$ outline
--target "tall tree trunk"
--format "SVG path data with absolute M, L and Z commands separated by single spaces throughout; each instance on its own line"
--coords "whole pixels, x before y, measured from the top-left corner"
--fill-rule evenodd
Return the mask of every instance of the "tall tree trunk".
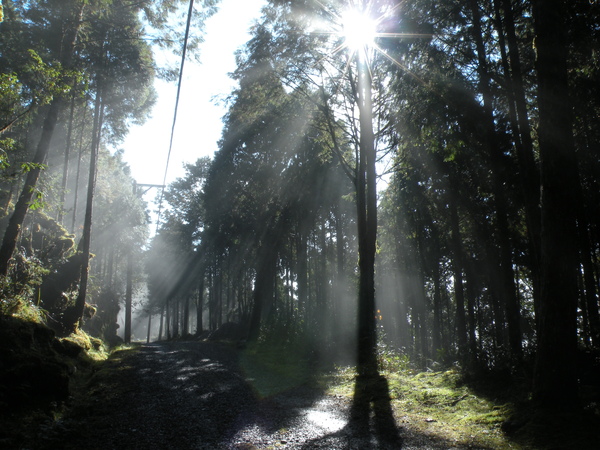
M 125 305 L 125 322 L 124 339 L 125 343 L 131 343 L 132 319 L 132 307 L 133 285 L 133 261 L 132 252 L 130 248 L 127 252 L 126 286 Z
M 150 311 L 148 315 L 147 334 L 147 343 L 150 343 L 151 334 L 152 318 L 152 314 Z
M 101 89 L 98 89 L 95 105 L 93 135 L 92 137 L 86 206 L 83 231 L 81 243 L 81 248 L 77 250 L 82 254 L 82 265 L 79 292 L 76 300 L 75 305 L 70 317 L 65 317 L 68 321 L 66 325 L 74 330 L 84 314 L 88 283 L 92 226 L 93 204 L 97 174 L 97 165 L 103 119 L 103 109 Z
M 73 207 L 71 229 L 71 233 L 75 234 L 76 226 L 76 222 L 78 210 L 79 192 L 79 186 L 81 171 L 81 165 L 83 150 L 84 149 L 83 142 L 87 111 L 87 108 L 84 108 L 83 115 L 82 123 L 80 133 L 78 141 L 78 147 L 77 167 L 76 172 L 74 192 Z
M 180 301 L 179 297 L 175 297 L 174 300 L 172 308 L 173 308 L 172 317 L 172 322 L 173 338 L 177 338 L 180 334 L 179 321 L 180 314 L 179 309 L 179 305 Z
M 182 332 L 182 336 L 187 336 L 189 332 L 190 306 L 190 297 L 188 293 L 185 298 L 183 308 L 183 317 Z
M 296 240 L 297 264 L 298 301 L 298 309 L 300 314 L 306 318 L 308 299 L 308 269 L 307 265 L 308 257 L 308 234 L 305 229 L 306 228 L 301 222 Z
M 196 335 L 202 334 L 203 330 L 203 313 L 204 299 L 203 301 L 204 295 L 204 273 L 202 272 L 198 289 L 197 304 L 197 320 Z
M 540 175 L 536 165 L 532 137 L 527 108 L 527 102 L 518 42 L 515 27 L 515 19 L 511 0 L 501 0 L 504 14 L 504 25 L 509 52 L 511 86 L 513 92 L 517 116 L 517 123 L 521 146 L 517 146 L 517 156 L 521 170 L 521 182 L 524 198 L 526 223 L 528 231 L 533 287 L 534 306 L 538 303 L 540 292 L 540 247 L 541 225 L 541 214 L 539 206 L 539 197 Z
M 442 339 L 443 339 L 442 332 L 442 323 L 441 300 L 441 291 L 440 268 L 439 261 L 436 261 L 433 266 L 433 271 L 432 276 L 434 285 L 433 304 L 433 317 L 432 340 L 432 351 L 437 352 L 443 348 Z
M 469 363 L 472 368 L 476 367 L 478 360 L 478 356 L 477 335 L 475 309 L 476 297 L 474 286 L 475 280 L 473 265 L 470 261 L 467 263 L 463 257 L 466 280 L 467 317 L 468 321 L 467 332 L 469 344 L 469 354 L 470 358 Z
M 366 54 L 359 54 L 357 58 L 358 70 L 358 100 L 360 112 L 360 127 L 359 158 L 356 189 L 357 193 L 357 212 L 359 268 L 358 321 L 358 354 L 357 362 L 359 374 L 366 376 L 374 376 L 378 374 L 376 352 L 375 291 L 375 266 L 377 223 L 376 160 L 374 144 L 372 94 L 372 82 Z
M 538 132 L 541 164 L 542 208 L 541 263 L 541 295 L 538 316 L 538 340 L 534 380 L 534 398 L 541 406 L 559 408 L 574 405 L 577 398 L 576 358 L 577 348 L 577 327 L 576 318 L 577 296 L 577 233 L 575 204 L 577 170 L 572 126 L 573 122 L 572 108 L 569 97 L 567 66 L 567 21 L 570 0 L 534 0 L 534 29 L 536 37 L 539 123 Z
M 578 173 L 576 187 L 577 202 L 576 207 L 578 235 L 578 241 L 580 253 L 580 260 L 583 271 L 582 275 L 584 292 L 582 298 L 583 299 L 582 310 L 587 313 L 587 321 L 589 325 L 589 336 L 594 346 L 600 346 L 600 315 L 598 309 L 598 297 L 597 280 L 594 269 L 593 256 L 594 252 L 592 247 L 589 230 L 589 226 L 590 222 L 587 216 L 583 198 L 584 196 L 580 178 Z
M 477 0 L 470 0 L 469 3 L 473 17 L 473 34 L 476 44 L 478 60 L 479 87 L 483 97 L 485 118 L 484 116 L 484 124 L 486 131 L 485 140 L 489 150 L 492 176 L 492 185 L 496 217 L 500 278 L 498 286 L 501 290 L 501 296 L 506 313 L 511 354 L 516 362 L 520 361 L 522 352 L 522 340 L 520 326 L 520 307 L 516 293 L 516 287 L 514 283 L 514 272 L 512 266 L 512 249 L 509 235 L 507 202 L 505 196 L 501 174 L 502 166 L 502 152 L 497 143 L 493 114 L 492 95 L 490 87 L 490 78 L 481 27 L 481 17 Z
M 165 310 L 165 332 L 167 340 L 170 340 L 172 336 L 171 331 L 171 310 L 170 312 L 171 307 L 170 303 L 171 303 L 169 298 L 166 299 Z
M 72 93 L 69 115 L 68 128 L 67 132 L 66 143 L 63 166 L 63 173 L 61 185 L 60 196 L 59 210 L 57 218 L 57 221 L 62 225 L 65 207 L 65 200 L 69 169 L 69 164 L 70 152 L 72 144 L 72 137 L 74 116 L 75 104 L 75 95 Z
M 454 289 L 456 308 L 456 328 L 458 352 L 463 362 L 469 361 L 469 349 L 467 345 L 467 333 L 463 279 L 464 262 L 459 225 L 459 219 L 455 199 L 449 200 L 450 211 L 451 239 L 453 256 L 452 260 L 452 264 L 454 279 Z
M 277 251 L 273 243 L 263 243 L 259 251 L 261 254 L 260 265 L 257 271 L 255 286 L 253 297 L 253 304 L 248 335 L 249 342 L 256 342 L 259 337 L 264 305 L 266 301 L 271 301 L 273 297 L 273 289 L 276 272 L 277 255 Z
M 159 328 L 158 341 L 161 341 L 162 339 L 163 334 L 164 316 L 165 311 L 165 307 L 164 304 L 161 308 L 160 317 Z

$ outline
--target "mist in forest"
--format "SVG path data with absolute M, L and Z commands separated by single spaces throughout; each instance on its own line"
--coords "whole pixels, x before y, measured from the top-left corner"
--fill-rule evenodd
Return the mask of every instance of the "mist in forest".
M 176 2 L 74 2 L 6 2 L 0 37 L 0 197 L 4 235 L 0 253 L 4 315 L 30 307 L 61 337 L 81 328 L 115 346 L 121 342 L 186 338 L 226 340 L 240 347 L 276 344 L 310 361 L 358 365 L 360 375 L 376 375 L 387 354 L 402 357 L 415 368 L 458 367 L 466 374 L 527 375 L 534 399 L 544 405 L 572 406 L 597 369 L 600 329 L 598 278 L 600 255 L 599 67 L 598 5 L 594 2 L 454 2 L 431 7 L 429 0 L 406 2 L 368 2 L 363 14 L 377 27 L 376 34 L 351 47 L 339 2 L 268 2 L 249 39 L 236 53 L 235 88 L 227 100 L 222 133 L 215 156 L 185 164 L 182 176 L 159 191 L 161 217 L 155 233 L 150 229 L 148 205 L 117 148 L 132 124 L 145 121 L 154 101 L 154 78 L 177 79 L 177 70 L 157 66 L 148 32 L 179 56 L 184 40 L 195 53 L 204 21 L 217 11 L 211 2 L 199 2 L 188 23 L 182 8 L 176 18 L 163 16 Z M 191 161 L 198 152 L 195 142 L 189 142 Z M 198 133 L 202 133 L 202 111 L 197 112 Z

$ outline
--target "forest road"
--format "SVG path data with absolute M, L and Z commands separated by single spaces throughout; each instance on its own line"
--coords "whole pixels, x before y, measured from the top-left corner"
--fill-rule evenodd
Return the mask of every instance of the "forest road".
M 451 443 L 417 433 L 403 426 L 398 428 L 390 408 L 386 429 L 385 420 L 377 422 L 377 406 L 374 413 L 357 410 L 355 400 L 344 397 L 326 395 L 318 389 L 304 385 L 294 386 L 281 377 L 271 376 L 265 381 L 256 379 L 261 367 L 247 368 L 248 361 L 244 361 L 244 352 L 218 343 L 194 341 L 150 343 L 136 350 L 116 352 L 106 363 L 110 376 L 97 376 L 93 378 L 83 401 L 76 401 L 61 419 L 41 432 L 35 448 L 42 449 L 128 450 L 133 449 L 247 449 L 457 449 Z

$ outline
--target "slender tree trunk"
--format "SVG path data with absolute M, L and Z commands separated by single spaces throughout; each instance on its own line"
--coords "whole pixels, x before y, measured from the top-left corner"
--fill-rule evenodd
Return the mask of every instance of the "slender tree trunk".
M 186 295 L 184 302 L 183 318 L 182 335 L 183 336 L 189 335 L 188 334 L 189 330 L 190 308 L 190 296 Z
M 343 325 L 341 321 L 340 313 L 343 307 L 343 301 L 346 296 L 346 283 L 344 271 L 345 265 L 345 241 L 343 225 L 343 216 L 341 210 L 341 198 L 335 203 L 335 219 L 336 251 L 336 260 L 335 287 L 333 295 L 333 300 L 335 305 L 334 314 L 335 327 L 334 332 L 334 336 L 337 338 Z
M 204 299 L 203 301 L 204 295 L 204 274 L 201 274 L 200 281 L 198 289 L 197 304 L 197 320 L 196 335 L 202 334 L 203 330 L 203 313 Z
M 65 198 L 66 194 L 69 169 L 69 164 L 70 152 L 72 144 L 72 136 L 75 105 L 75 95 L 72 94 L 70 107 L 68 127 L 63 167 L 63 175 L 61 185 L 59 209 L 57 220 L 62 225 L 65 207 Z
M 367 64 L 367 55 L 357 55 L 358 71 L 358 98 L 360 113 L 360 127 L 359 160 L 357 178 L 357 213 L 358 235 L 359 272 L 358 319 L 358 370 L 360 375 L 369 376 L 376 376 L 378 372 L 376 355 L 375 288 L 375 264 L 377 224 L 376 159 L 374 144 L 372 94 L 370 69 Z
M 180 303 L 180 298 L 176 297 L 174 301 L 173 309 L 174 307 L 173 316 L 173 337 L 175 338 L 179 336 L 180 336 L 180 326 L 179 328 L 180 313 L 179 309 Z
M 170 340 L 172 336 L 171 333 L 171 313 L 170 308 L 171 310 L 170 299 L 168 298 L 166 299 L 165 312 L 165 331 L 167 340 Z
M 164 304 L 161 308 L 160 317 L 159 328 L 158 341 L 161 341 L 162 339 L 163 334 L 164 314 L 165 309 Z
M 577 170 L 572 126 L 573 122 L 572 108 L 569 97 L 567 66 L 567 20 L 570 1 L 562 0 L 534 0 L 534 29 L 536 37 L 539 123 L 538 130 L 542 178 L 541 295 L 538 316 L 538 340 L 534 381 L 534 399 L 544 407 L 559 408 L 575 405 L 577 397 L 576 358 L 577 350 L 577 324 L 576 319 L 577 297 L 577 237 L 575 199 L 577 190 L 575 186 Z
M 434 285 L 433 304 L 433 318 L 432 341 L 432 345 L 434 353 L 443 348 L 442 340 L 442 327 L 441 304 L 441 288 L 439 262 L 437 260 L 434 264 L 432 276 Z
M 582 311 L 587 312 L 587 321 L 589 325 L 589 335 L 594 346 L 600 346 L 600 316 L 598 308 L 598 297 L 597 280 L 595 275 L 593 259 L 593 252 L 589 231 L 589 221 L 583 199 L 583 191 L 580 180 L 578 175 L 575 188 L 576 188 L 577 202 L 576 207 L 578 235 L 578 241 L 580 252 L 580 258 L 583 271 L 582 275 L 583 281 L 583 298 Z
M 84 314 L 88 283 L 92 226 L 93 204 L 97 174 L 97 165 L 103 119 L 103 112 L 102 95 L 99 87 L 95 103 L 94 126 L 91 149 L 86 208 L 81 246 L 79 250 L 82 255 L 82 266 L 79 292 L 75 304 L 72 317 L 67 317 L 68 322 L 66 325 L 74 330 Z
M 531 268 L 533 283 L 534 306 L 538 303 L 540 292 L 540 255 L 541 215 L 539 206 L 540 194 L 539 196 L 540 175 L 536 166 L 531 129 L 527 108 L 527 101 L 515 24 L 514 12 L 512 6 L 512 0 L 502 0 L 504 16 L 504 24 L 509 51 L 510 73 L 516 108 L 519 136 L 521 145 L 517 147 L 517 155 L 521 169 L 521 184 L 524 196 L 525 214 L 528 232 L 531 257 Z
M 505 309 L 509 335 L 509 343 L 512 356 L 517 362 L 521 360 L 522 342 L 520 326 L 520 307 L 516 294 L 516 288 L 514 284 L 514 272 L 512 266 L 512 250 L 509 235 L 507 202 L 505 196 L 502 177 L 500 172 L 502 168 L 502 152 L 497 143 L 493 114 L 492 95 L 490 88 L 490 80 L 484 44 L 482 36 L 480 11 L 476 0 L 470 0 L 469 4 L 473 15 L 473 34 L 476 44 L 478 59 L 478 67 L 480 90 L 483 96 L 485 117 L 484 122 L 486 130 L 486 144 L 489 148 L 492 176 L 494 203 L 495 204 L 500 276 L 498 287 L 501 289 L 501 298 Z
M 126 286 L 125 305 L 125 322 L 124 339 L 125 343 L 131 343 L 132 319 L 132 307 L 133 285 L 133 262 L 132 251 L 129 249 L 127 252 Z
M 79 191 L 79 186 L 81 171 L 81 163 L 83 151 L 83 138 L 85 127 L 87 111 L 87 108 L 84 108 L 83 114 L 83 118 L 78 143 L 79 148 L 78 150 L 77 167 L 75 181 L 74 194 L 73 207 L 71 229 L 71 233 L 75 234 L 76 228 L 76 220 L 78 211 Z
M 477 334 L 475 310 L 476 296 L 474 289 L 475 277 L 473 268 L 471 262 L 465 262 L 464 256 L 463 258 L 464 268 L 467 281 L 466 286 L 467 312 L 467 329 L 469 348 L 470 361 L 469 362 L 472 368 L 477 364 L 478 356 Z
M 305 229 L 305 227 L 301 224 L 296 240 L 297 264 L 298 301 L 298 305 L 299 313 L 306 318 L 308 298 L 308 277 L 307 270 L 308 246 L 307 242 L 308 238 L 308 234 Z
M 151 333 L 152 319 L 152 315 L 150 312 L 148 316 L 147 333 L 147 343 L 150 343 Z
M 463 256 L 457 209 L 453 199 L 449 202 L 450 208 L 451 236 L 453 256 L 452 261 L 454 280 L 454 289 L 456 308 L 456 322 L 457 344 L 459 353 L 463 362 L 467 362 L 469 359 L 468 355 L 469 351 L 467 344 L 467 334 L 463 277 L 464 260 Z
M 273 289 L 276 272 L 277 252 L 273 243 L 264 243 L 258 251 L 262 254 L 260 266 L 257 271 L 255 287 L 253 298 L 253 306 L 250 321 L 248 337 L 249 342 L 256 342 L 259 336 L 264 305 L 266 301 L 271 301 L 273 297 Z

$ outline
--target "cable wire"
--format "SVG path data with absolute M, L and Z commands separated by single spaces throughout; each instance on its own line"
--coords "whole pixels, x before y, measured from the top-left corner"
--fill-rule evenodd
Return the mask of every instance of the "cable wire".
M 167 176 L 172 149 L 176 123 L 181 89 L 183 72 L 186 55 L 189 33 L 193 11 L 194 0 L 190 0 L 189 5 L 186 27 L 179 73 L 176 100 L 174 111 L 169 147 L 161 191 L 159 199 L 155 233 L 158 233 L 160 222 L 162 208 L 162 204 L 166 183 Z

